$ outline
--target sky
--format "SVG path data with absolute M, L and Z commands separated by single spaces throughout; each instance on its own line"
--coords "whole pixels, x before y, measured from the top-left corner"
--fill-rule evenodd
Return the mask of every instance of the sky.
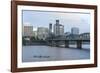
M 58 20 L 60 21 L 60 24 L 64 25 L 64 32 L 71 32 L 71 28 L 74 27 L 75 27 L 79 28 L 79 32 L 82 33 L 86 32 L 90 32 L 90 18 L 91 18 L 89 13 L 83 13 L 69 12 L 61 12 L 47 11 L 42 11 L 28 10 L 23 10 L 22 13 L 22 17 L 23 15 L 22 20 L 24 27 L 26 25 L 31 26 L 29 25 L 33 26 L 33 29 L 36 30 L 38 26 L 39 27 L 45 27 L 49 28 L 49 23 L 52 23 L 53 25 L 57 22 L 55 21 Z

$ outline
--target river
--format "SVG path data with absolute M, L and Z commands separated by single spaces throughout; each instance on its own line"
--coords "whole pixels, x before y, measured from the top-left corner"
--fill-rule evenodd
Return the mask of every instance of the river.
M 86 47 L 89 49 L 85 49 L 71 48 L 65 48 L 57 47 L 43 46 L 23 46 L 22 51 L 22 62 L 33 62 L 48 61 L 53 61 L 68 60 L 75 60 L 86 59 L 90 59 L 90 49 L 89 51 L 90 46 L 89 45 L 85 45 L 82 47 Z M 72 46 L 76 46 L 74 45 L 69 45 Z

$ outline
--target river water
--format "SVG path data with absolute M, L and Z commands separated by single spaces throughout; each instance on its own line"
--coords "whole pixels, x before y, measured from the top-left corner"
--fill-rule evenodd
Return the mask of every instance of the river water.
M 47 61 L 52 61 L 67 60 L 75 60 L 86 59 L 90 59 L 90 52 L 89 47 L 90 49 L 89 45 L 85 45 L 81 47 L 87 48 L 86 47 L 88 48 L 86 49 L 80 49 L 76 48 L 78 49 L 72 48 L 65 48 L 57 47 L 43 46 L 23 46 L 22 51 L 22 62 L 32 62 Z M 72 46 L 76 46 L 74 45 L 69 45 Z

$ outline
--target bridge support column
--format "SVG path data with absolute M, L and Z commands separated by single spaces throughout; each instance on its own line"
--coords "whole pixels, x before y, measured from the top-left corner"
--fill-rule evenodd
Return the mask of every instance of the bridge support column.
M 66 41 L 65 39 L 65 47 L 68 48 L 69 48 L 69 41 Z
M 55 41 L 52 40 L 52 46 L 55 46 Z
M 52 46 L 52 41 L 50 39 L 48 42 L 48 46 Z
M 50 46 L 50 41 L 47 41 L 47 45 Z
M 82 49 L 82 42 L 83 41 L 79 40 L 77 42 L 77 48 Z
M 59 47 L 59 41 L 55 41 L 56 44 L 54 45 L 57 47 Z

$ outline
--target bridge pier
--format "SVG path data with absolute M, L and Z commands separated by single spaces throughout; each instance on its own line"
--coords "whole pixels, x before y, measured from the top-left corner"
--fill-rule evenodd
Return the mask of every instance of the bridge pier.
M 82 49 L 82 41 L 81 40 L 77 40 L 77 48 Z
M 56 44 L 54 45 L 57 47 L 59 47 L 59 41 L 55 41 Z
M 50 46 L 56 46 L 55 40 L 54 42 L 52 39 L 52 45 Z
M 65 48 L 69 48 L 69 41 L 65 40 Z
M 46 45 L 51 46 L 52 46 L 55 47 L 53 46 L 58 47 L 59 46 L 58 41 L 49 40 L 47 43 L 49 43 Z
M 48 42 L 47 40 L 47 45 L 50 46 L 52 46 L 52 41 L 50 39 Z

